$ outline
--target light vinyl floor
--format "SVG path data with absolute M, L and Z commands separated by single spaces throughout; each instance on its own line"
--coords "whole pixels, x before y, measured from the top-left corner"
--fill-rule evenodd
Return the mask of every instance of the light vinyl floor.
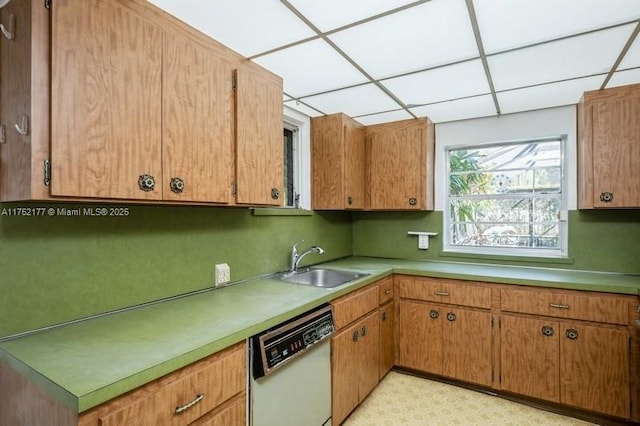
M 441 425 L 468 425 L 559 426 L 585 426 L 594 424 L 541 410 L 515 402 L 475 391 L 394 371 L 390 371 L 373 391 L 342 425 L 346 426 Z

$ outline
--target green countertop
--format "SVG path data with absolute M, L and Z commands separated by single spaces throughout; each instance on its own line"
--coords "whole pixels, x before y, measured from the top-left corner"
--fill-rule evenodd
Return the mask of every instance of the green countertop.
M 609 292 L 640 295 L 640 276 L 554 269 L 501 266 L 449 262 L 417 261 L 353 257 L 322 264 L 329 268 L 353 270 L 372 274 L 350 284 L 330 290 L 286 283 L 268 278 L 256 278 L 215 290 L 189 295 L 40 332 L 0 343 L 0 359 L 73 409 L 82 412 L 240 341 L 317 306 L 393 273 L 474 280 L 490 282 Z

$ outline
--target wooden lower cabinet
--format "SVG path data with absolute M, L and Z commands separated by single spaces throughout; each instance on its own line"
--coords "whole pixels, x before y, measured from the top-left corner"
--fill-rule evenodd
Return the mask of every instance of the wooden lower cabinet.
M 501 386 L 504 390 L 617 417 L 630 418 L 629 331 L 625 328 L 585 324 L 580 322 L 566 323 L 550 319 L 529 318 L 512 315 L 503 315 L 501 322 Z
M 399 365 L 405 367 L 469 382 L 488 386 L 492 385 L 492 328 L 491 313 L 456 307 L 412 301 L 403 300 L 399 301 Z
M 379 373 L 379 379 L 381 379 L 390 371 L 394 364 L 395 354 L 395 305 L 393 302 L 389 302 L 379 308 L 380 328 L 380 340 Z
M 379 380 L 379 367 L 380 329 L 379 314 L 377 310 L 334 335 L 331 340 L 332 350 L 332 424 L 339 425 L 364 398 L 375 388 Z

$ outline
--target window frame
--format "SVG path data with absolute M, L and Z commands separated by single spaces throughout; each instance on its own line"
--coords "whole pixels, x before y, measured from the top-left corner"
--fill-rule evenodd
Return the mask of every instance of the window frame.
M 311 200 L 311 188 L 310 131 L 310 117 L 284 104 L 284 112 L 283 129 L 293 130 L 294 134 L 294 138 L 293 143 L 294 147 L 293 154 L 294 170 L 293 174 L 294 178 L 294 191 L 298 196 L 298 205 L 290 206 L 285 205 L 286 197 L 281 208 L 295 210 L 310 210 Z M 286 154 L 283 148 L 283 161 L 286 161 Z M 283 185 L 284 183 L 284 166 L 283 168 Z
M 568 205 L 569 201 L 568 186 L 568 165 L 567 155 L 568 135 L 561 134 L 548 136 L 500 141 L 492 141 L 457 145 L 453 144 L 444 147 L 444 168 L 446 172 L 444 178 L 443 235 L 443 253 L 448 254 L 487 255 L 503 257 L 522 257 L 548 259 L 568 259 Z M 452 236 L 450 179 L 451 173 L 449 160 L 451 151 L 478 149 L 494 146 L 503 146 L 513 144 L 522 144 L 549 141 L 560 141 L 561 181 L 560 186 L 559 239 L 559 249 L 514 247 L 466 246 L 452 244 Z M 502 198 L 498 193 L 494 198 Z M 513 198 L 505 195 L 504 199 Z

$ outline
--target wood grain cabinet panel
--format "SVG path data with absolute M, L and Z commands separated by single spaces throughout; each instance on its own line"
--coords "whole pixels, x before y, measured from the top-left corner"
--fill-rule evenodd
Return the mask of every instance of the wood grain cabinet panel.
M 379 288 L 379 301 L 380 305 L 382 305 L 393 299 L 394 295 L 394 278 L 391 276 L 380 281 Z
M 379 308 L 380 324 L 380 351 L 379 380 L 390 371 L 394 364 L 395 360 L 395 302 L 389 302 Z
M 162 30 L 113 1 L 101 0 L 74 1 L 68 0 L 56 0 L 52 8 L 52 52 L 51 127 L 52 195 L 94 198 L 149 199 L 162 199 L 161 129 L 162 123 Z M 141 190 L 139 184 L 140 176 L 149 176 L 147 190 Z
M 578 184 L 579 188 L 578 205 L 580 209 L 607 208 L 621 208 L 640 207 L 640 122 L 640 83 L 608 89 L 585 92 L 578 105 Z
M 441 307 L 436 305 L 404 300 L 400 300 L 398 310 L 398 337 L 399 341 L 398 362 L 399 366 L 437 374 L 442 374 L 443 341 L 442 337 L 443 331 L 441 317 Z
M 379 304 L 379 289 L 377 285 L 370 285 L 331 302 L 333 306 L 334 321 L 336 329 L 340 329 L 361 317 L 371 311 L 378 308 Z
M 428 118 L 423 118 L 369 126 L 366 127 L 367 182 L 367 192 L 370 210 L 433 210 L 434 125 Z
M 399 280 L 397 286 L 398 295 L 403 298 L 420 300 L 486 309 L 491 309 L 491 288 L 485 284 L 465 281 L 430 278 L 422 278 L 418 277 L 412 278 L 407 277 Z
M 345 114 L 339 113 L 321 117 L 311 118 L 312 169 L 312 207 L 317 210 L 330 210 L 363 209 L 365 204 L 365 127 Z

